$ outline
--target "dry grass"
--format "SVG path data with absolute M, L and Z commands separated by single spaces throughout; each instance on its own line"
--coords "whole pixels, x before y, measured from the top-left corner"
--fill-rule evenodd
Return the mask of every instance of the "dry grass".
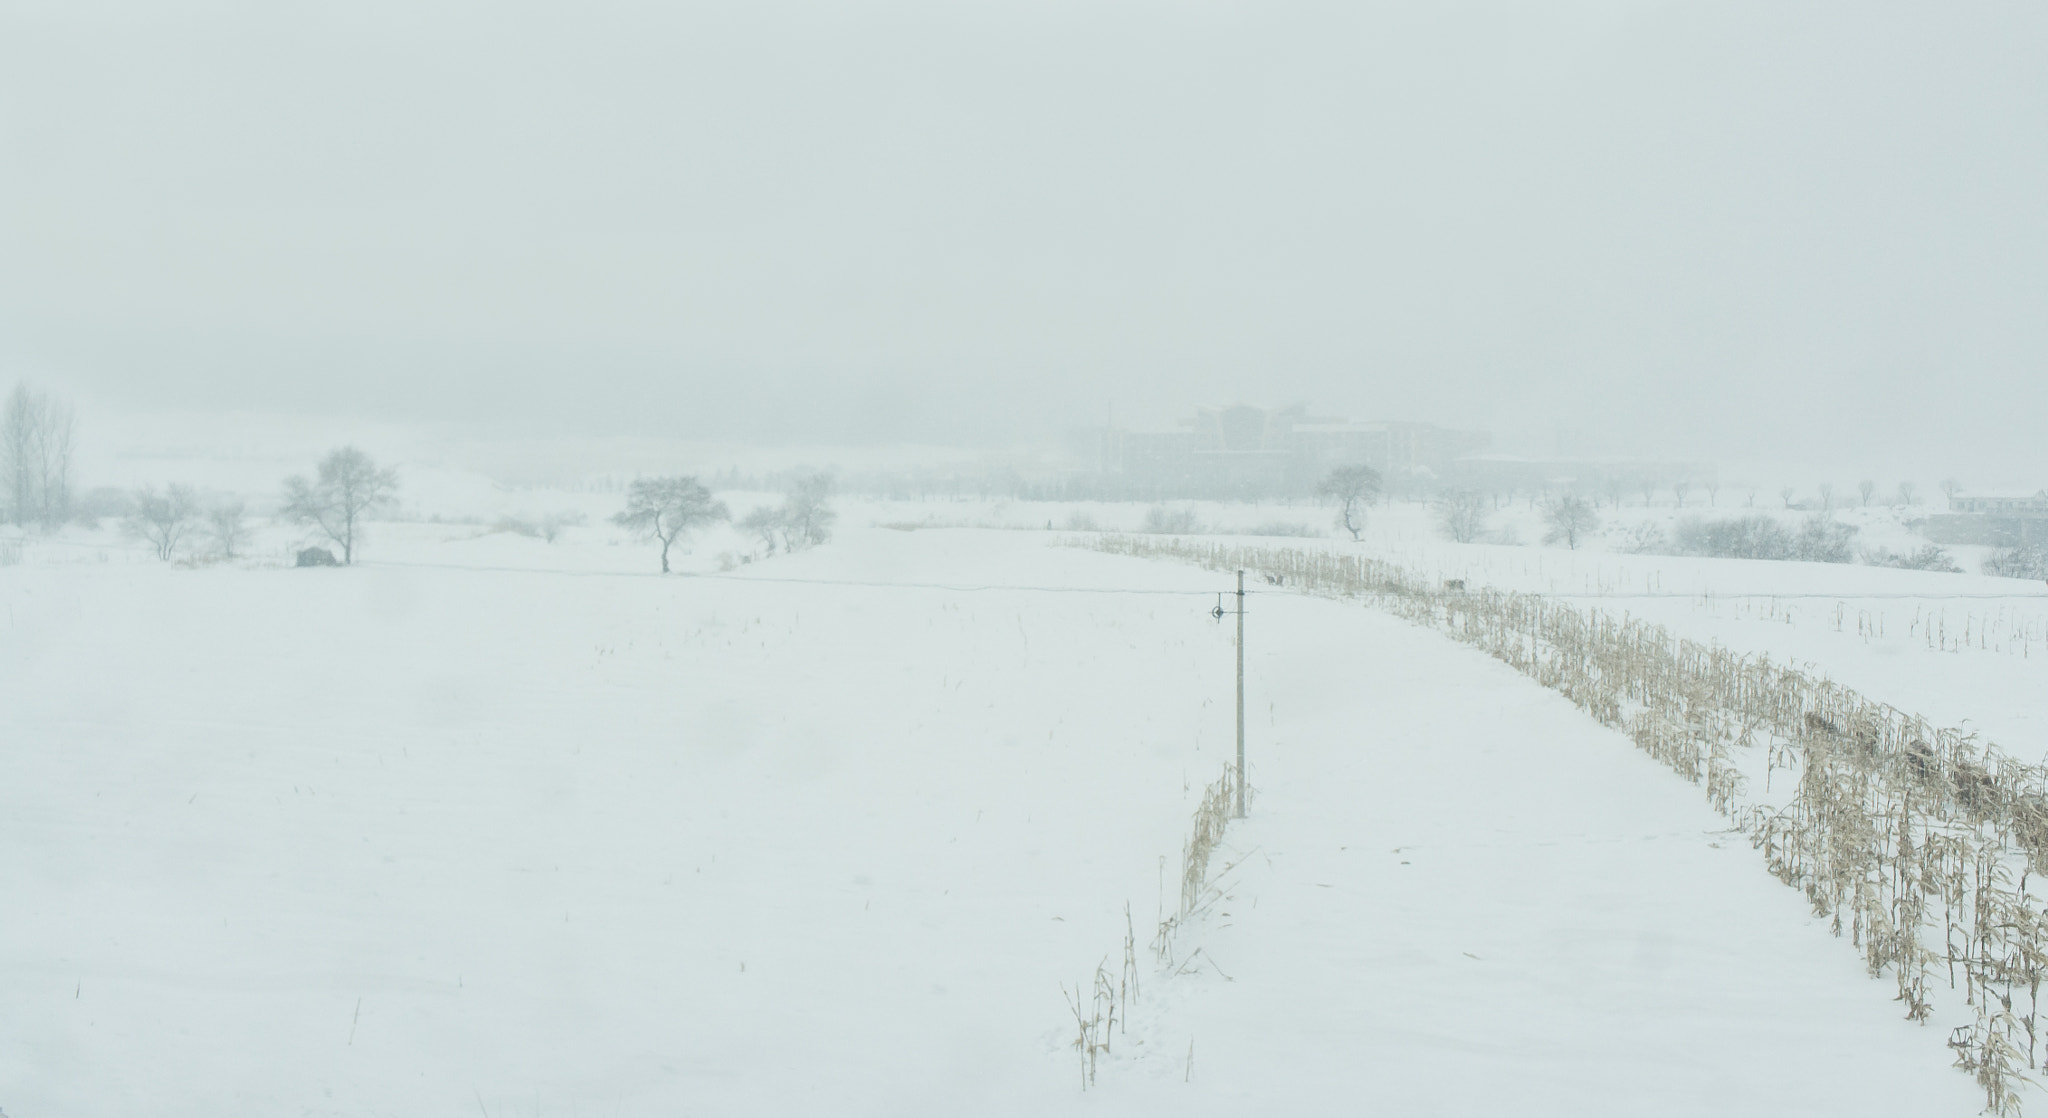
M 1237 776 L 1234 766 L 1227 764 L 1219 778 L 1204 789 L 1193 820 L 1193 828 L 1183 847 L 1179 908 L 1173 915 L 1161 915 L 1152 944 L 1156 958 L 1170 971 L 1174 971 L 1174 946 L 1176 937 L 1189 920 L 1205 912 L 1223 895 L 1219 882 L 1221 874 L 1211 876 L 1210 865 L 1233 815 Z
M 1236 788 L 1235 767 L 1227 765 L 1222 776 L 1203 791 L 1190 838 L 1184 843 L 1180 907 L 1174 915 L 1161 914 L 1152 947 L 1158 963 L 1167 974 L 1182 973 L 1201 953 L 1199 948 L 1176 968 L 1173 953 L 1174 938 L 1188 920 L 1205 910 L 1224 895 L 1208 869 L 1233 812 Z M 1141 987 L 1139 957 L 1131 909 L 1126 902 L 1126 931 L 1119 970 L 1112 977 L 1106 957 L 1096 968 L 1089 997 L 1084 1001 L 1079 983 L 1071 992 L 1063 985 L 1062 992 L 1074 1021 L 1075 1035 L 1072 1046 L 1080 1056 L 1081 1085 L 1084 1090 L 1095 1082 L 1098 1059 L 1111 1054 L 1111 1036 L 1126 1033 L 1130 1011 L 1139 999 Z

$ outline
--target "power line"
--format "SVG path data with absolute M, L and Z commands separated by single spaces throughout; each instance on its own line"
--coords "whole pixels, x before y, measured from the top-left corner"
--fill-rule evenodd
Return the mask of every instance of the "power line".
M 577 577 L 665 579 L 681 581 L 719 581 L 749 584 L 811 585 L 887 589 L 913 589 L 965 593 L 1002 592 L 1193 597 L 1210 597 L 1214 590 L 1180 590 L 1155 588 L 1089 587 L 999 584 L 966 584 L 759 576 L 713 573 L 663 575 L 657 572 L 584 571 L 553 568 L 490 566 L 379 560 L 356 563 L 360 567 L 433 569 L 497 573 L 548 574 Z
M 924 589 L 963 593 L 996 592 L 1071 593 L 1105 595 L 1135 595 L 1197 597 L 1207 597 L 1215 594 L 1214 590 L 1180 590 L 1149 588 L 1078 587 L 998 584 L 960 584 L 763 577 L 755 577 L 725 574 L 704 574 L 690 577 L 703 579 L 751 583 L 767 583 L 907 589 Z

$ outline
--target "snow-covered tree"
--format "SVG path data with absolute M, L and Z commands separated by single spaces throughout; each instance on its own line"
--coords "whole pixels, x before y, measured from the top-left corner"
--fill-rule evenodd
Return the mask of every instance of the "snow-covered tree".
M 781 506 L 763 505 L 750 512 L 737 523 L 738 527 L 756 537 L 761 543 L 765 554 L 773 556 L 781 543 L 785 529 L 784 510 Z
M 234 559 L 248 540 L 245 505 L 240 500 L 231 500 L 216 504 L 206 510 L 205 517 L 207 534 L 218 548 L 223 558 Z
M 660 544 L 662 573 L 670 573 L 670 549 L 681 536 L 702 526 L 728 518 L 727 507 L 714 499 L 708 490 L 693 477 L 674 477 L 636 480 L 629 485 L 626 509 L 612 517 L 614 523 L 639 532 Z
M 831 478 L 825 473 L 803 473 L 790 484 L 781 514 L 786 548 L 796 550 L 828 542 L 837 515 L 829 501 Z
M 1366 465 L 1351 465 L 1336 468 L 1317 486 L 1317 495 L 1336 499 L 1340 505 L 1339 521 L 1356 542 L 1359 538 L 1364 526 L 1364 507 L 1378 496 L 1382 488 L 1382 477 L 1377 471 Z
M 1600 519 L 1588 500 L 1573 494 L 1565 494 L 1549 502 L 1545 515 L 1549 528 L 1544 538 L 1546 543 L 1564 542 L 1569 549 L 1575 549 L 1579 541 L 1599 528 Z
M 1455 542 L 1470 543 L 1477 541 L 1484 532 L 1489 511 L 1487 498 L 1476 490 L 1459 489 L 1447 491 L 1438 499 L 1438 522 L 1446 535 Z

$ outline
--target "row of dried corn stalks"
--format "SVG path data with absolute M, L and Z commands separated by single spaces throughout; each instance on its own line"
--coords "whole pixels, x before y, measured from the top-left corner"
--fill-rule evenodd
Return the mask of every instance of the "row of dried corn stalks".
M 1193 830 L 1183 846 L 1180 905 L 1171 916 L 1163 911 L 1163 881 L 1160 914 L 1151 948 L 1167 974 L 1183 973 L 1198 960 L 1193 956 L 1181 961 L 1174 957 L 1176 938 L 1190 920 L 1205 912 L 1224 896 L 1220 887 L 1209 875 L 1210 863 L 1223 838 L 1232 814 L 1237 776 L 1234 767 L 1227 766 L 1219 778 L 1203 790 L 1193 821 Z M 1098 1058 L 1112 1053 L 1113 1036 L 1125 1033 L 1141 989 L 1135 936 L 1130 907 L 1126 902 L 1126 926 L 1121 969 L 1114 978 L 1107 969 L 1108 957 L 1098 964 L 1088 999 L 1084 1003 L 1079 983 L 1070 994 L 1061 986 L 1076 1027 L 1072 1046 L 1080 1056 L 1080 1080 L 1083 1091 L 1095 1084 Z
M 2048 767 L 2024 764 L 1966 733 L 1939 727 L 1798 669 L 1677 638 L 1659 626 L 1527 595 L 1444 585 L 1368 557 L 1300 549 L 1248 547 L 1182 539 L 1103 536 L 1087 545 L 1116 554 L 1182 559 L 1215 569 L 1260 571 L 1272 582 L 1313 593 L 1358 598 L 1476 646 L 1565 695 L 1602 723 L 1626 732 L 1644 751 L 1705 790 L 1711 804 L 1748 834 L 1775 876 L 1804 893 L 1816 912 L 1863 951 L 1872 977 L 1891 975 L 1908 1018 L 1928 1022 L 1937 985 L 1961 993 L 1974 1018 L 1950 1034 L 1956 1062 L 1984 1088 L 1990 1113 L 2018 1113 L 2018 1087 L 2041 1062 L 2048 1024 L 2039 1014 L 2039 996 L 2048 965 L 2048 911 L 2029 887 L 2031 874 L 2048 868 Z M 1743 770 L 1763 777 L 1760 790 Z

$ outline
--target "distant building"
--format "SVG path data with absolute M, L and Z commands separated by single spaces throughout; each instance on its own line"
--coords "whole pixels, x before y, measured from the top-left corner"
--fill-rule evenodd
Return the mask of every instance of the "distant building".
M 1950 497 L 1949 514 L 1928 516 L 1918 523 L 1919 530 L 1936 543 L 2002 546 L 2027 545 L 2048 533 L 2048 490 L 2041 490 L 2030 494 L 2022 491 L 1988 491 L 1976 493 L 1957 493 Z
M 1249 497 L 1306 495 L 1335 466 L 1364 463 L 1380 471 L 1394 489 L 1416 478 L 1437 477 L 1461 456 L 1481 451 L 1491 442 L 1488 434 L 1450 430 L 1423 423 L 1359 422 L 1309 415 L 1304 405 L 1270 408 L 1240 405 L 1201 408 L 1169 430 L 1097 432 L 1096 458 L 1105 490 L 1141 497 Z
M 2048 488 L 2030 494 L 2018 491 L 1991 491 L 1983 493 L 1958 493 L 1951 501 L 1951 510 L 1957 512 L 2011 518 L 2028 518 L 2048 516 Z

